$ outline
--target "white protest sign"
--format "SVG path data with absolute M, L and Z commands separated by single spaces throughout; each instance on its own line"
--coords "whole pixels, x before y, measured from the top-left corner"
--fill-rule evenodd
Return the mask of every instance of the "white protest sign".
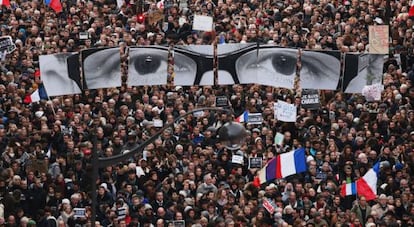
M 154 127 L 163 127 L 163 121 L 159 119 L 155 119 L 153 120 L 154 124 Z
M 368 100 L 366 101 L 377 101 L 381 100 L 381 94 L 384 89 L 384 86 L 381 84 L 375 84 L 371 85 L 365 85 L 362 91 L 362 95 Z
M 213 18 L 210 16 L 194 15 L 193 24 L 193 30 L 206 31 L 212 31 L 213 29 Z
M 296 106 L 295 108 L 294 104 L 290 104 L 286 102 L 279 100 L 278 101 L 278 102 L 274 104 L 274 106 L 275 118 L 276 118 L 281 121 L 286 122 L 296 122 L 296 117 L 297 113 Z
M 245 163 L 244 162 L 244 157 L 240 155 L 233 155 L 232 158 L 232 163 L 241 164 Z

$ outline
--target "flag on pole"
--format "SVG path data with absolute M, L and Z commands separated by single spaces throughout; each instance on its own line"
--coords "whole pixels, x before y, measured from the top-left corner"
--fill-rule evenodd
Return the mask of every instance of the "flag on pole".
M 47 5 L 51 8 L 57 13 L 63 12 L 62 11 L 62 6 L 60 0 L 45 0 L 46 5 Z
M 32 93 L 33 94 L 27 95 L 24 99 L 24 103 L 28 104 L 36 102 L 39 102 L 41 100 L 47 100 L 48 98 L 48 96 L 45 89 L 43 85 L 40 85 L 37 90 Z
M 241 115 L 236 118 L 235 121 L 239 123 L 247 122 L 248 120 L 248 111 L 244 111 Z

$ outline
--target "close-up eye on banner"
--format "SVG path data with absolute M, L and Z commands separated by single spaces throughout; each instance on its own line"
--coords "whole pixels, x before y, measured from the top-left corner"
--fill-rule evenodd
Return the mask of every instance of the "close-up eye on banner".
M 338 51 L 308 51 L 304 50 L 306 51 L 302 51 L 301 59 L 300 80 L 300 85 L 302 89 L 335 90 L 338 88 L 338 84 L 340 79 L 341 71 L 341 53 Z
M 298 53 L 297 49 L 282 48 L 265 45 L 259 46 L 255 44 L 227 44 L 218 46 L 219 84 L 223 85 L 230 84 L 257 84 L 269 86 L 289 88 L 293 88 L 295 76 L 296 76 L 296 68 Z
M 45 55 L 41 55 L 39 58 L 39 65 L 41 78 L 43 82 L 45 88 L 49 96 L 58 96 L 65 95 L 78 94 L 82 93 L 81 87 L 81 83 L 79 65 L 79 53 L 59 53 L 61 54 Z
M 150 46 L 148 47 L 138 47 L 130 48 L 129 52 L 128 69 L 128 77 L 127 84 L 130 86 L 158 85 L 167 84 L 168 66 L 168 48 L 160 46 Z
M 298 49 L 276 47 L 272 45 L 262 45 L 260 47 L 256 65 L 252 64 L 243 66 L 246 71 L 251 73 L 256 72 L 257 76 L 257 83 L 261 85 L 293 89 L 296 75 L 296 71 L 298 58 Z M 247 72 L 245 76 L 248 76 Z
M 357 54 L 347 53 L 345 56 L 345 65 L 343 81 L 343 91 L 346 93 L 361 93 L 363 89 L 366 85 L 382 84 L 382 78 L 384 62 L 384 54 Z
M 87 89 L 95 89 L 104 88 L 121 87 L 121 64 L 120 51 L 119 46 L 115 48 L 95 48 L 83 50 L 81 53 L 82 61 L 83 77 L 86 83 Z
M 298 56 L 298 50 L 289 48 L 283 48 L 266 45 L 262 45 L 258 47 L 255 45 L 251 45 L 240 51 L 243 54 L 238 54 L 237 59 L 235 59 L 235 70 L 240 84 L 252 84 L 252 83 L 269 86 L 288 88 L 293 88 L 296 74 L 296 68 Z M 223 60 L 219 57 L 219 66 Z

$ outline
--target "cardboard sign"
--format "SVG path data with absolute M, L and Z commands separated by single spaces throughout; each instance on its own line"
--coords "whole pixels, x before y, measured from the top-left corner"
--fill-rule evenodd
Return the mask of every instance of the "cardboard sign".
M 249 158 L 249 168 L 262 168 L 263 158 L 261 157 L 257 157 L 253 158 Z
M 302 92 L 301 102 L 301 106 L 304 108 L 309 109 L 319 109 L 320 107 L 320 100 L 319 93 L 317 90 L 311 89 L 304 89 Z
M 388 54 L 389 52 L 389 26 L 387 25 L 372 25 L 374 26 L 369 26 L 369 53 L 380 54 Z
M 206 31 L 212 31 L 213 29 L 213 18 L 210 16 L 194 15 L 193 24 L 193 30 Z
M 225 96 L 217 96 L 216 99 L 216 107 L 227 107 L 228 105 L 228 98 Z
M 74 208 L 73 210 L 75 219 L 78 218 L 84 218 L 86 214 L 86 209 L 84 208 Z
M 249 113 L 248 116 L 248 123 L 251 124 L 256 124 L 261 125 L 263 121 L 263 117 L 261 113 Z
M 164 16 L 163 12 L 160 10 L 156 10 L 158 11 L 153 11 L 147 15 L 149 24 L 154 24 L 158 22 L 159 21 L 163 20 Z

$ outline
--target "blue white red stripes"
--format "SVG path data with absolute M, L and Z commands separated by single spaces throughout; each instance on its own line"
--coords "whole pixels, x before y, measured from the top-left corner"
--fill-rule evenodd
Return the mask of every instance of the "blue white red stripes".
M 341 188 L 341 196 L 345 197 L 346 196 L 352 195 L 356 195 L 357 193 L 356 183 L 354 182 L 351 183 L 343 184 Z
M 249 121 L 248 120 L 248 111 L 244 111 L 242 114 L 235 119 L 235 122 L 241 123 Z
M 306 159 L 305 150 L 304 148 L 297 149 L 297 150 L 281 154 L 276 157 L 272 159 L 259 171 L 257 183 L 262 184 L 270 180 L 284 178 L 288 176 L 296 174 L 307 171 Z

